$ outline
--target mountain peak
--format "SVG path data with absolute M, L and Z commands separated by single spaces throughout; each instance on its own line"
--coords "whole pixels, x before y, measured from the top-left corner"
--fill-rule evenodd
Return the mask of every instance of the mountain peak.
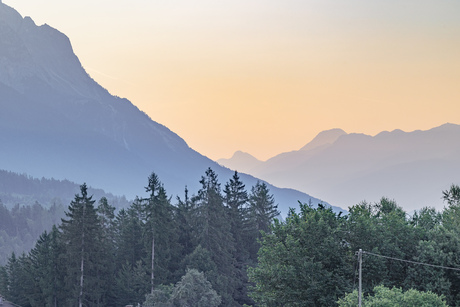
M 299 150 L 301 151 L 305 151 L 309 150 L 326 145 L 332 144 L 340 137 L 347 134 L 344 130 L 337 128 L 333 129 L 327 130 L 321 132 L 311 141 Z
M 455 124 L 451 123 L 446 123 L 442 125 L 434 128 L 430 130 L 445 131 L 452 131 L 460 129 L 460 125 Z
M 254 159 L 258 160 L 255 157 L 248 153 L 238 150 L 239 151 L 237 151 L 233 154 L 232 159 L 236 159 L 247 158 Z
M 61 95 L 79 96 L 79 99 L 100 99 L 109 93 L 88 76 L 74 52 L 69 38 L 64 34 L 48 25 L 37 26 L 31 17 L 23 17 L 14 9 L 2 3 L 0 7 L 0 56 L 2 60 L 0 64 L 0 82 L 12 88 L 21 93 L 32 92 L 38 88 L 44 91 L 56 90 Z
M 230 159 L 220 159 L 216 161 L 217 163 L 233 170 L 238 170 L 236 171 L 247 173 L 253 168 L 258 165 L 262 163 L 262 162 L 250 154 L 242 151 L 236 151 Z

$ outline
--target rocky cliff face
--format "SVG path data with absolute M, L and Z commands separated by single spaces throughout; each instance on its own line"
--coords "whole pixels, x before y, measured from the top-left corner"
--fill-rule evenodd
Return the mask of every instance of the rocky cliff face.
M 126 99 L 113 96 L 93 80 L 86 72 L 72 49 L 69 39 L 63 34 L 47 25 L 37 26 L 29 16 L 24 18 L 12 8 L 0 2 L 0 168 L 39 177 L 66 179 L 102 188 L 116 195 L 125 195 L 130 198 L 144 193 L 147 177 L 153 171 L 157 173 L 170 194 L 182 194 L 186 184 L 192 192 L 198 189 L 200 178 L 209 166 L 217 172 L 222 183 L 232 176 L 232 172 L 189 148 L 185 141 L 166 127 L 154 121 Z M 280 205 L 287 213 L 287 207 L 297 205 L 297 200 L 307 201 L 311 198 L 314 204 L 320 201 L 297 191 L 270 187 Z M 250 176 L 241 176 L 248 189 L 258 180 Z

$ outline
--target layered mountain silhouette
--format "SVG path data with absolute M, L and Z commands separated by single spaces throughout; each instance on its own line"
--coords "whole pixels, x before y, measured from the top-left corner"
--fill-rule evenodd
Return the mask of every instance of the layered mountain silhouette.
M 93 80 L 86 72 L 72 49 L 69 39 L 63 34 L 48 25 L 37 26 L 30 17 L 23 18 L 16 10 L 0 2 L 0 169 L 42 177 L 70 180 L 100 188 L 115 195 L 124 195 L 129 198 L 143 195 L 149 174 L 153 171 L 158 174 L 169 194 L 182 196 L 186 185 L 192 193 L 200 188 L 199 181 L 207 168 L 211 167 L 218 175 L 222 186 L 233 175 L 231 170 L 221 166 L 190 148 L 184 140 L 164 126 L 154 121 L 126 99 L 113 96 Z M 287 207 L 297 207 L 297 201 L 317 203 L 322 201 L 303 193 L 290 189 L 281 189 L 268 185 L 283 212 L 287 212 Z M 241 178 L 249 191 L 258 179 L 242 173 Z
M 65 207 L 69 204 L 80 191 L 80 185 L 67 180 L 61 180 L 41 178 L 34 178 L 25 174 L 18 174 L 10 171 L 0 170 L 0 207 L 2 203 L 7 208 L 12 208 L 18 204 L 26 206 L 32 206 L 38 203 L 45 208 L 49 208 L 55 205 L 61 205 Z M 129 207 L 130 203 L 125 197 L 118 197 L 99 189 L 88 187 L 88 193 L 93 196 L 94 201 L 105 197 L 111 205 L 117 208 Z
M 347 134 L 343 130 L 337 129 L 321 132 L 315 139 L 299 150 L 278 155 L 264 162 L 258 162 L 251 166 L 247 164 L 238 165 L 236 159 L 220 160 L 220 163 L 249 173 L 279 186 L 287 186 L 303 191 L 308 191 L 344 208 L 365 200 L 373 202 L 385 197 L 395 200 L 407 210 L 418 209 L 425 206 L 443 207 L 442 191 L 449 189 L 450 184 L 460 184 L 460 125 L 447 124 L 426 131 L 404 132 L 400 130 L 382 132 L 374 136 L 362 134 Z

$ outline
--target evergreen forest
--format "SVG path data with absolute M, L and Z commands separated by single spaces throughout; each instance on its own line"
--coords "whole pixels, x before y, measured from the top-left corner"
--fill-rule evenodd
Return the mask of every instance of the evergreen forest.
M 0 170 L 0 265 L 5 265 L 12 252 L 18 255 L 33 248 L 38 238 L 45 230 L 50 231 L 53 225 L 59 225 L 61 220 L 68 205 L 72 200 L 75 194 L 80 192 L 80 185 L 66 180 L 61 180 L 41 178 L 42 179 L 34 178 L 25 174 L 20 174 L 4 170 Z M 125 197 L 119 197 L 106 193 L 102 190 L 88 187 L 88 193 L 98 199 L 105 197 L 109 201 L 111 205 L 117 208 L 129 207 L 130 203 Z
M 259 182 L 248 190 L 241 181 L 237 172 L 222 186 L 213 170 L 209 168 L 200 179 L 201 188 L 193 194 L 185 188 L 183 197 L 172 200 L 155 172 L 150 175 L 145 186 L 148 197 L 135 199 L 129 207 L 117 210 L 105 197 L 95 200 L 84 183 L 70 203 L 62 219 L 51 230 L 43 232 L 33 248 L 27 253 L 9 255 L 6 264 L 0 267 L 0 295 L 20 306 L 114 306 L 137 305 L 146 307 L 197 306 L 357 306 L 358 269 L 357 250 L 364 250 L 362 264 L 363 306 L 460 306 L 460 187 L 454 185 L 441 195 L 448 206 L 441 212 L 426 207 L 410 216 L 393 200 L 383 198 L 377 203 L 362 202 L 350 208 L 348 214 L 333 211 L 330 207 L 321 205 L 315 208 L 308 204 L 298 204 L 299 212 L 292 209 L 284 220 L 280 219 L 275 200 L 264 182 Z
M 208 168 L 200 180 L 201 188 L 193 195 L 185 188 L 183 197 L 172 200 L 157 175 L 153 173 L 149 176 L 145 189 L 149 197 L 135 199 L 128 208 L 118 210 L 104 197 L 96 201 L 88 192 L 88 187 L 83 183 L 79 192 L 71 202 L 62 220 L 48 231 L 44 231 L 29 253 L 11 254 L 4 266 L 0 267 L 0 294 L 10 301 L 20 306 L 121 306 L 129 305 L 159 306 L 175 304 L 193 306 L 240 306 L 254 303 L 248 295 L 248 279 L 246 269 L 257 262 L 258 241 L 264 232 L 268 232 L 274 218 L 279 215 L 274 199 L 265 183 L 259 182 L 247 191 L 237 172 L 222 188 L 214 171 Z M 196 298 L 184 297 L 184 293 L 190 293 L 190 287 L 195 290 Z

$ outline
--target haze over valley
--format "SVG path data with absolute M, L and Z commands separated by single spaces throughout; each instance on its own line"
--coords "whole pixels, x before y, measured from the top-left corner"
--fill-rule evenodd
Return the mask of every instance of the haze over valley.
M 303 191 L 307 191 L 336 205 L 347 208 L 362 201 L 375 202 L 384 196 L 395 200 L 409 212 L 429 206 L 441 209 L 445 206 L 441 193 L 459 180 L 460 168 L 460 126 L 453 124 L 446 124 L 429 130 L 406 132 L 400 130 L 384 131 L 374 136 L 354 133 L 348 134 L 339 128 L 321 132 L 310 142 L 298 150 L 279 154 L 265 161 L 259 161 L 248 153 L 236 152 L 232 158 L 216 160 L 221 164 L 235 170 L 256 176 L 281 187 L 290 187 Z
M 64 34 L 47 25 L 37 26 L 30 17 L 23 18 L 16 10 L 4 4 L 0 4 L 0 93 L 2 108 L 0 115 L 0 137 L 2 144 L 0 155 L 0 169 L 39 177 L 65 179 L 103 189 L 107 192 L 132 199 L 143 195 L 146 179 L 152 171 L 156 172 L 163 182 L 168 193 L 173 196 L 183 196 L 186 185 L 190 191 L 198 190 L 200 178 L 209 166 L 216 171 L 221 182 L 225 182 L 234 174 L 231 170 L 222 167 L 189 147 L 182 138 L 164 126 L 154 121 L 129 101 L 112 95 L 89 76 L 74 53 L 69 40 Z M 290 189 L 280 189 L 269 185 L 285 215 L 290 206 L 297 206 L 297 201 L 317 203 L 322 201 L 312 196 Z M 249 188 L 257 183 L 257 178 L 242 174 L 242 178 Z
M 364 304 L 454 307 L 460 300 L 460 257 L 460 130 L 458 115 L 460 111 L 460 2 L 329 0 L 139 1 L 118 1 L 0 0 L 0 303 L 24 307 L 59 306 L 135 306 L 150 307 L 195 306 L 218 307 L 268 306 L 356 307 L 364 296 Z M 231 158 L 216 160 L 237 150 Z

